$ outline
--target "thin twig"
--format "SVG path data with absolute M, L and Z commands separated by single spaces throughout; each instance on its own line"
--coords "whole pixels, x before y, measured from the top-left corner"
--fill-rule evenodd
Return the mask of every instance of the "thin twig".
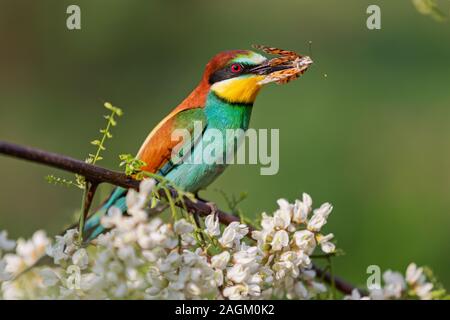
M 98 182 L 91 182 L 86 179 L 85 187 L 84 189 L 82 202 L 83 202 L 82 206 L 83 210 L 81 214 L 80 213 L 79 226 L 79 242 L 82 243 L 83 241 L 83 234 L 85 222 L 88 216 L 91 205 L 94 198 L 94 196 L 98 186 Z
M 126 188 L 138 189 L 141 182 L 119 172 L 110 170 L 59 154 L 48 152 L 38 149 L 19 145 L 3 141 L 0 141 L 0 153 L 6 155 L 46 165 L 84 176 L 89 181 L 94 184 L 107 183 Z M 350 294 L 356 287 L 345 281 L 324 271 L 316 266 L 312 266 L 316 272 L 318 277 L 323 277 L 324 281 L 331 285 L 334 282 L 336 289 L 345 294 Z M 192 200 L 185 196 L 182 201 L 177 201 L 175 204 L 179 207 L 183 208 L 183 202 L 186 209 L 190 212 L 206 216 L 210 214 L 212 209 L 210 205 L 204 201 L 200 200 Z M 240 218 L 231 214 L 218 210 L 215 210 L 220 222 L 227 225 L 235 221 L 239 222 Z M 178 193 L 174 190 L 169 188 L 172 198 L 177 199 Z M 159 190 L 159 195 L 167 200 L 167 195 L 164 190 Z M 249 234 L 253 231 L 253 227 L 249 226 Z

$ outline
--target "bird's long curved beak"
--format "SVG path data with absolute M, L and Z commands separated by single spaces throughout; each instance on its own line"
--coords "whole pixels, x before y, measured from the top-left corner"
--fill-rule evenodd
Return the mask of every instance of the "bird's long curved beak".
M 298 69 L 299 71 L 303 71 L 307 69 L 313 63 L 312 59 L 308 56 L 303 56 L 292 61 L 285 63 L 275 65 L 271 64 L 271 60 L 268 60 L 252 69 L 249 70 L 249 72 L 254 74 L 261 75 L 268 75 L 275 72 L 288 69 Z
M 249 70 L 250 73 L 260 75 L 268 75 L 271 73 L 278 71 L 292 68 L 292 66 L 284 65 L 271 66 L 271 65 L 267 63 L 264 63 L 254 68 Z

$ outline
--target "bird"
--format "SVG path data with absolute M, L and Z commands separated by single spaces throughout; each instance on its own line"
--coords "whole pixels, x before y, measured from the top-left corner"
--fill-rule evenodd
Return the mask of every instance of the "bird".
M 141 170 L 160 175 L 182 190 L 196 194 L 214 181 L 227 167 L 227 163 L 176 163 L 171 160 L 172 153 L 179 142 L 171 137 L 175 129 L 183 129 L 192 134 L 196 123 L 201 125 L 201 135 L 188 142 L 193 157 L 200 152 L 199 141 L 205 140 L 205 133 L 212 128 L 224 133 L 228 129 L 241 129 L 245 132 L 248 128 L 255 100 L 263 85 L 263 80 L 271 74 L 290 67 L 285 65 L 271 65 L 267 57 L 250 50 L 229 50 L 217 54 L 207 63 L 200 81 L 193 91 L 176 107 L 151 130 L 138 151 L 136 158 L 146 163 Z M 116 187 L 98 210 L 88 217 L 84 226 L 83 231 L 89 241 L 94 239 L 106 230 L 101 224 L 101 218 L 108 214 L 108 210 L 113 206 L 119 208 L 122 212 L 126 212 L 126 188 Z M 218 157 L 227 156 L 219 153 Z M 225 145 L 224 154 L 228 150 Z

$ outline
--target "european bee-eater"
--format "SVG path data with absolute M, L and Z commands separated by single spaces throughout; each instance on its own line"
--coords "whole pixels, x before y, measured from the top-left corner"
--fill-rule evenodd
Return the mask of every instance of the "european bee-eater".
M 207 163 L 195 164 L 182 162 L 177 164 L 171 161 L 172 152 L 178 141 L 172 140 L 172 132 L 176 129 L 185 129 L 192 133 L 194 129 L 194 122 L 201 123 L 203 132 L 209 129 L 216 129 L 224 132 L 228 129 L 240 129 L 247 130 L 249 123 L 254 101 L 260 90 L 264 79 L 271 74 L 289 68 L 284 65 L 274 65 L 267 63 L 267 58 L 255 52 L 246 50 L 233 50 L 220 53 L 213 57 L 207 64 L 200 82 L 196 88 L 150 132 L 137 154 L 137 158 L 145 162 L 143 170 L 163 176 L 172 183 L 183 190 L 195 193 L 211 184 L 226 168 L 227 164 Z M 116 187 L 103 206 L 86 221 L 84 232 L 91 240 L 105 230 L 100 224 L 100 218 L 107 213 L 110 206 L 116 206 L 125 212 L 126 208 L 125 196 L 127 189 Z M 193 142 L 191 152 L 195 155 L 197 143 Z M 222 157 L 227 155 L 217 155 Z

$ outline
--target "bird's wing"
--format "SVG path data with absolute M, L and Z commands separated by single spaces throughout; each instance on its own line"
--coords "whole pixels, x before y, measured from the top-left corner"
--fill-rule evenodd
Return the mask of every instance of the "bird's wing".
M 158 173 L 164 175 L 177 165 L 171 162 L 172 152 L 179 144 L 182 138 L 172 140 L 172 133 L 177 129 L 186 129 L 192 137 L 191 141 L 185 142 L 181 149 L 184 150 L 190 149 L 194 146 L 201 134 L 197 135 L 194 131 L 195 126 L 200 127 L 202 133 L 207 124 L 206 116 L 202 108 L 191 108 L 183 110 L 175 110 L 159 123 L 151 132 L 141 147 L 138 153 L 137 158 L 145 162 L 146 166 L 141 169 L 153 173 Z M 186 158 L 187 154 L 179 156 Z M 187 149 L 185 144 L 188 144 Z

